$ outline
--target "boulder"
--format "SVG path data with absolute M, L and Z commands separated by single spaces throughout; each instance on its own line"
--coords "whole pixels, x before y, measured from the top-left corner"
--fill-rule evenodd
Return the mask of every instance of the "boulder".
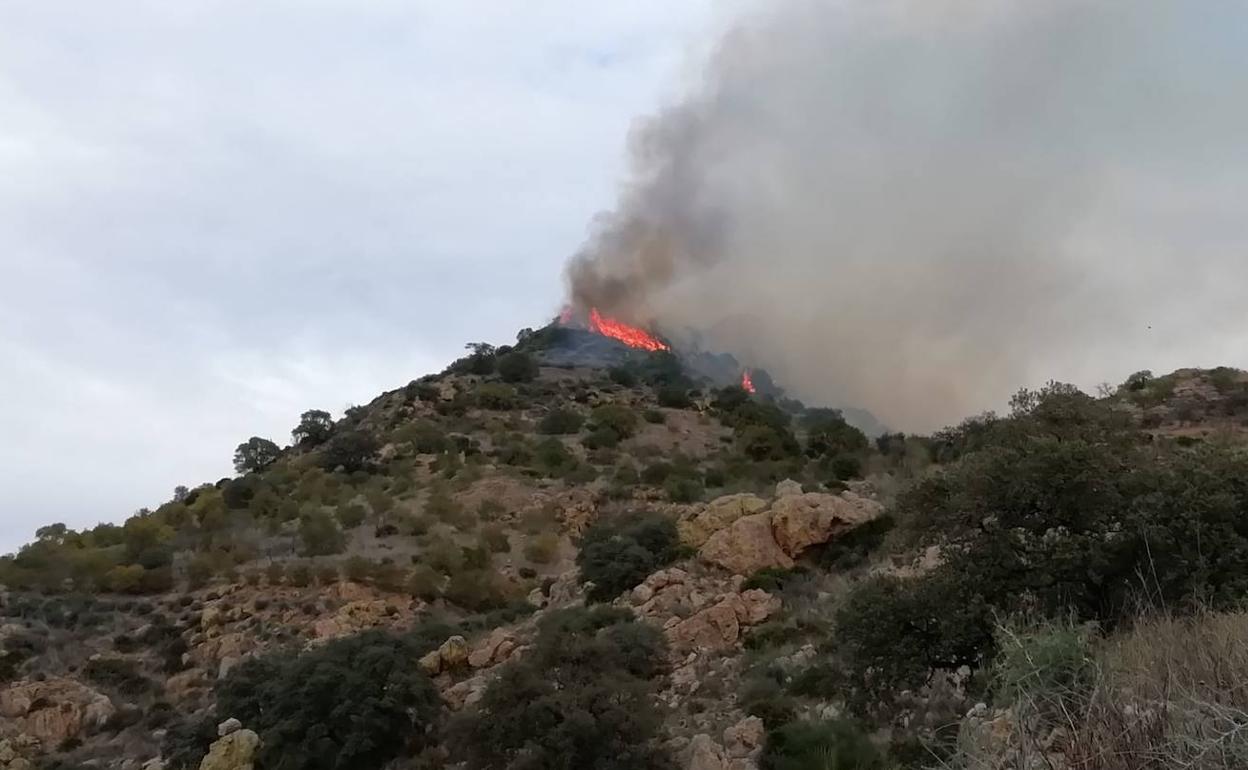
M 494 664 L 503 662 L 515 647 L 514 639 L 510 631 L 500 628 L 490 633 L 488 637 L 479 643 L 468 656 L 468 664 L 473 668 L 483 668 Z
M 457 669 L 469 663 L 470 649 L 466 640 L 463 636 L 457 635 L 449 638 L 439 647 L 438 651 L 441 663 L 441 671 L 447 671 Z
M 764 745 L 766 737 L 766 730 L 763 722 L 759 717 L 751 716 L 725 729 L 723 736 L 723 742 L 727 755 L 732 758 L 742 758 L 753 757 L 760 753 Z
M 16 729 L 37 739 L 45 746 L 58 746 L 70 738 L 76 738 L 91 730 L 101 728 L 117 711 L 108 697 L 74 680 L 55 678 L 42 681 L 25 681 L 14 684 L 0 692 L 0 717 L 11 720 Z
M 742 594 L 729 596 L 714 605 L 668 627 L 665 632 L 671 649 L 678 653 L 725 649 L 734 646 L 740 637 L 741 628 L 761 622 L 780 609 L 780 600 L 759 589 L 753 589 Z
M 707 504 L 705 508 L 692 517 L 678 522 L 678 531 L 683 544 L 696 548 L 701 547 L 711 535 L 727 527 L 740 518 L 760 512 L 768 506 L 765 500 L 753 494 L 735 494 L 718 498 Z
M 771 513 L 771 524 L 774 540 L 787 556 L 795 557 L 811 546 L 826 543 L 862 524 L 875 519 L 882 513 L 883 507 L 878 503 L 850 492 L 837 495 L 814 493 L 784 496 L 774 502 Z
M 778 545 L 773 533 L 771 514 L 761 513 L 740 518 L 729 527 L 711 535 L 699 551 L 699 557 L 704 561 L 728 570 L 734 574 L 749 575 L 766 568 L 791 568 L 794 564 L 792 558 Z
M 229 718 L 218 725 L 217 731 L 219 737 L 223 737 L 238 731 L 242 728 L 242 723 L 236 718 Z
M 254 770 L 255 757 L 260 745 L 260 737 L 254 732 L 247 729 L 240 729 L 221 738 L 212 744 L 207 755 L 201 761 L 200 770 Z
M 719 746 L 708 734 L 698 734 L 692 739 L 689 749 L 689 757 L 687 765 L 688 770 L 727 770 L 727 759 L 723 747 Z
M 803 490 L 802 485 L 796 481 L 791 479 L 787 479 L 778 483 L 776 489 L 776 497 L 779 498 L 796 495 L 803 495 Z

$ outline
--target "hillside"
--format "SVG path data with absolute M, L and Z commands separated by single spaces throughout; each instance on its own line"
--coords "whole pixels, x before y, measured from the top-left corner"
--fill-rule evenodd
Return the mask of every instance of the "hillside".
M 1156 767 L 1233 767 L 1248 755 L 1243 680 L 1248 621 L 1234 610 L 1248 589 L 1248 466 L 1239 441 L 1248 419 L 1248 374 L 1226 369 L 1137 376 L 1097 400 L 1064 385 L 1018 394 L 1012 415 L 980 417 L 928 437 L 884 434 L 872 441 L 835 411 L 804 406 L 756 371 L 743 390 L 735 362 L 630 347 L 601 334 L 551 325 L 500 349 L 480 344 L 442 373 L 418 379 L 336 419 L 321 411 L 306 412 L 286 448 L 259 436 L 239 445 L 236 477 L 176 491 L 173 499 L 124 522 L 79 532 L 50 524 L 21 552 L 0 562 L 0 768 L 262 768 L 631 768 L 1140 767 L 1144 750 Z M 1112 743 L 1117 754 L 1095 758 L 1091 748 Z

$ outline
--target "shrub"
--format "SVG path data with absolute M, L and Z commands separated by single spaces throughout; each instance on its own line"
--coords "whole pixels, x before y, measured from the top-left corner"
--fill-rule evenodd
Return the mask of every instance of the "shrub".
M 408 748 L 421 748 L 429 743 L 439 715 L 441 701 L 427 676 L 411 663 L 419 656 L 409 641 L 398 636 L 376 631 L 336 640 L 297 655 L 277 653 L 244 661 L 216 686 L 218 713 L 232 715 L 259 733 L 263 742 L 258 757 L 260 766 L 292 770 L 318 770 L 331 767 L 348 767 L 369 770 L 380 768 Z
M 584 421 L 583 417 L 578 413 L 569 409 L 557 408 L 547 413 L 538 424 L 538 432 L 547 435 L 564 435 L 578 433 Z
M 200 553 L 193 556 L 187 564 L 186 575 L 189 587 L 193 590 L 200 588 L 207 584 L 216 572 L 216 566 L 214 561 L 209 555 Z
M 502 411 L 512 410 L 519 406 L 519 400 L 515 391 L 512 387 L 499 383 L 487 383 L 479 386 L 474 392 L 475 402 L 480 408 L 489 410 Z
M 505 553 L 510 551 L 510 542 L 507 534 L 501 525 L 495 524 L 488 524 L 481 529 L 480 540 L 482 547 L 493 553 Z
M 529 382 L 536 378 L 539 372 L 537 363 L 532 356 L 520 351 L 513 351 L 497 357 L 497 371 L 504 382 L 512 383 Z
M 347 580 L 359 583 L 365 583 L 369 581 L 373 574 L 373 563 L 361 555 L 356 554 L 347 558 L 343 565 L 343 573 Z
M 291 586 L 301 588 L 309 586 L 312 581 L 312 571 L 309 565 L 303 562 L 298 562 L 291 565 L 287 573 L 287 579 Z
M 265 570 L 265 576 L 269 585 L 274 586 L 280 585 L 283 581 L 285 577 L 285 568 L 283 564 L 279 562 L 273 562 L 268 565 Z
M 679 554 L 679 540 L 675 526 L 671 519 L 657 514 L 644 514 L 601 520 L 590 527 L 583 537 L 576 559 L 582 581 L 588 581 L 594 584 L 588 595 L 592 601 L 609 601 L 622 592 L 633 588 L 651 573 L 675 560 Z
M 862 432 L 845 421 L 840 411 L 832 409 L 809 409 L 803 417 L 802 424 L 806 432 L 806 452 L 813 457 L 824 456 L 831 457 L 865 451 L 868 447 L 868 440 Z
M 355 502 L 347 505 L 338 506 L 336 513 L 337 519 L 342 528 L 345 530 L 353 529 L 363 524 L 366 518 L 367 513 L 363 507 Z
M 529 539 L 524 548 L 525 557 L 532 562 L 539 564 L 550 564 L 557 558 L 559 550 L 560 540 L 558 536 L 553 533 L 545 533 Z
M 672 476 L 665 481 L 664 488 L 669 500 L 679 503 L 691 503 L 701 499 L 705 490 L 701 480 L 695 477 L 685 476 Z
M 692 406 L 692 402 L 685 388 L 677 386 L 668 386 L 659 389 L 657 393 L 657 400 L 659 405 L 663 407 L 678 409 L 687 409 Z
M 769 733 L 761 764 L 762 770 L 807 770 L 814 767 L 820 770 L 884 770 L 884 759 L 861 728 L 847 720 L 815 722 L 799 721 L 787 724 Z
M 141 695 L 153 688 L 153 682 L 139 672 L 137 664 L 133 661 L 128 659 L 101 657 L 92 657 L 84 666 L 83 673 L 90 681 L 101 687 L 116 691 L 122 695 L 131 698 Z
M 574 470 L 578 464 L 577 460 L 559 439 L 551 437 L 543 440 L 536 445 L 534 453 L 534 462 L 537 469 L 547 476 L 556 477 L 562 476 Z
M 302 544 L 303 554 L 310 556 L 314 556 L 338 554 L 345 550 L 346 542 L 345 536 L 331 516 L 323 510 L 318 510 L 305 515 L 301 520 L 299 534 Z
M 643 412 L 643 418 L 647 423 L 654 424 L 664 424 L 666 421 L 666 415 L 661 411 L 654 409 L 648 409 Z
M 626 367 L 613 367 L 608 370 L 608 376 L 611 381 L 623 387 L 630 388 L 637 384 L 637 375 L 632 371 Z
M 328 471 L 333 471 L 340 468 L 347 473 L 366 470 L 372 467 L 374 458 L 380 447 L 378 439 L 369 431 L 357 429 L 338 434 L 330 440 L 323 451 L 322 460 L 322 468 Z
M 631 437 L 636 433 L 638 421 L 636 414 L 626 406 L 615 404 L 607 404 L 595 408 L 592 412 L 592 416 L 594 431 L 606 431 L 615 435 L 617 440 L 623 440 Z
M 491 570 L 478 569 L 462 570 L 452 574 L 444 594 L 446 599 L 463 608 L 472 611 L 484 611 L 502 608 L 509 603 L 510 597 L 499 575 Z
M 633 620 L 630 613 L 603 607 L 588 610 L 580 609 L 557 612 L 542 620 L 533 651 L 504 666 L 498 678 L 491 682 L 479 704 L 465 715 L 452 734 L 453 743 L 471 770 L 524 767 L 563 770 L 596 767 L 617 770 L 668 770 L 673 764 L 661 745 L 662 714 L 656 707 L 656 696 L 666 654 L 662 632 Z
M 441 596 L 442 577 L 431 567 L 421 564 L 414 567 L 408 578 L 408 591 L 414 596 L 426 601 L 433 601 Z
M 316 569 L 316 579 L 318 584 L 322 586 L 328 586 L 338 582 L 340 578 L 340 573 L 338 567 L 331 565 L 324 565 Z

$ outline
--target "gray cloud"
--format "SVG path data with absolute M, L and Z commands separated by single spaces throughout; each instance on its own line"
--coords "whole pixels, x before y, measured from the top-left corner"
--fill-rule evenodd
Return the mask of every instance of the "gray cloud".
M 724 35 L 697 85 L 669 108 L 637 125 L 625 191 L 568 268 L 573 297 L 675 330 L 695 328 L 717 345 L 771 369 L 779 381 L 810 401 L 867 407 L 898 428 L 922 431 L 1004 403 L 1012 389 L 1057 377 L 1089 386 L 1147 367 L 1165 371 L 1183 365 L 1245 365 L 1242 287 L 1248 280 L 1248 195 L 1248 107 L 1240 96 L 1248 85 L 1248 7 L 1230 3 L 1193 5 L 1172 0 L 1009 2 L 978 0 L 855 2 L 781 0 L 759 4 Z
M 246 3 L 218 0 L 43 3 L 20 0 L 0 7 L 0 551 L 11 549 L 49 520 L 88 526 L 164 500 L 175 484 L 212 480 L 228 473 L 233 446 L 254 432 L 283 440 L 303 408 L 341 409 L 441 367 L 469 340 L 508 341 L 518 328 L 548 319 L 560 302 L 559 265 L 584 234 L 584 221 L 613 196 L 620 146 L 632 116 L 648 108 L 680 72 L 688 41 L 709 19 L 705 2 L 672 7 L 651 0 L 584 13 L 581 5 L 562 0 L 523 4 L 353 1 Z

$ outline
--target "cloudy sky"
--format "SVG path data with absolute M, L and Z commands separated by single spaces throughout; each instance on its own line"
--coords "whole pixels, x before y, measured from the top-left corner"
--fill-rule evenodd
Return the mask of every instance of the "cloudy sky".
M 445 365 L 470 340 L 509 341 L 517 329 L 548 319 L 561 301 L 561 265 L 583 240 L 590 216 L 613 202 L 631 120 L 677 92 L 715 20 L 710 1 L 601 3 L 549 0 L 529 2 L 356 0 L 57 0 L 8 0 L 0 5 L 0 512 L 0 552 L 14 549 L 44 522 L 91 525 L 167 499 L 173 487 L 226 476 L 234 446 L 254 433 L 284 441 L 303 409 L 341 410 Z

